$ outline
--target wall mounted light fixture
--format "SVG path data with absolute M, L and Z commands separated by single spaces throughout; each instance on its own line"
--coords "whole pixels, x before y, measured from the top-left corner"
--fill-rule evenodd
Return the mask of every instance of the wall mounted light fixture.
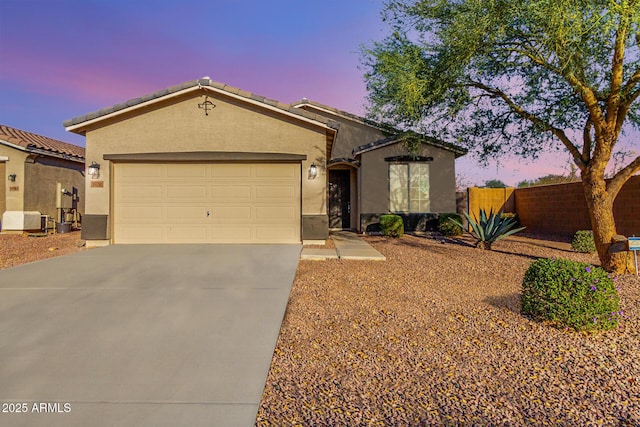
M 15 174 L 12 174 L 8 175 L 8 180 L 12 182 L 15 182 L 16 180 L 17 175 Z
M 94 161 L 93 161 L 89 167 L 88 168 L 87 172 L 89 176 L 93 179 L 98 179 L 100 175 L 100 165 Z
M 309 178 L 311 179 L 315 179 L 317 176 L 317 166 L 314 164 L 316 163 L 312 163 L 309 170 Z

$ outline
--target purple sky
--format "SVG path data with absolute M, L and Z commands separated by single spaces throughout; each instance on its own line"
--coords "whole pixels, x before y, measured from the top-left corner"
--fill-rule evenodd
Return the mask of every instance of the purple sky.
M 380 18 L 383 0 L 200 0 L 193 1 L 144 0 L 0 0 L 0 123 L 83 146 L 85 138 L 64 131 L 62 121 L 180 83 L 205 76 L 283 102 L 291 102 L 304 97 L 361 115 L 365 114 L 366 92 L 360 67 L 360 46 L 385 36 L 389 30 Z M 533 162 L 506 158 L 483 169 L 470 154 L 457 161 L 457 171 L 471 184 L 482 184 L 486 179 L 499 178 L 510 185 L 550 173 L 561 173 L 569 157 L 562 152 Z

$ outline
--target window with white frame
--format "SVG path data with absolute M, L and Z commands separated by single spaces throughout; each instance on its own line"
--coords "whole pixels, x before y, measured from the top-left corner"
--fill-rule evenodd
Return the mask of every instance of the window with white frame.
M 409 162 L 405 163 L 393 163 L 389 164 L 389 183 L 390 205 L 390 212 L 397 213 L 423 213 L 430 212 L 429 187 L 429 164 L 422 162 Z

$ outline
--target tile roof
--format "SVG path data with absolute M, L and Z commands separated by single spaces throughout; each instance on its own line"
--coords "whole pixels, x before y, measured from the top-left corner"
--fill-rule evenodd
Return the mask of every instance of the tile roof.
M 322 110 L 325 110 L 336 115 L 341 116 L 350 120 L 376 128 L 389 133 L 395 133 L 399 132 L 398 130 L 389 125 L 383 124 L 352 113 L 329 106 L 318 102 L 304 98 L 299 101 L 294 102 L 290 104 L 296 108 L 300 108 L 306 105 Z
M 362 124 L 375 128 L 389 135 L 389 137 L 357 147 L 353 151 L 354 155 L 358 154 L 398 142 L 410 136 L 416 137 L 422 139 L 425 143 L 450 151 L 454 152 L 456 158 L 467 154 L 468 150 L 456 145 L 431 137 L 413 132 L 406 132 L 389 125 L 377 122 L 333 107 L 303 98 L 302 100 L 292 103 L 293 107 L 300 108 L 307 105 L 320 110 L 323 110 L 356 122 Z
M 36 152 L 40 154 L 48 154 L 55 157 L 60 157 L 84 163 L 85 159 L 85 148 L 37 134 L 18 129 L 4 125 L 0 125 L 0 143 L 4 142 L 19 147 L 28 152 Z
M 467 150 L 458 146 L 424 135 L 412 132 L 408 133 L 405 132 L 401 134 L 392 136 L 360 146 L 355 148 L 352 153 L 355 156 L 370 151 L 390 145 L 400 142 L 408 138 L 418 138 L 423 142 L 433 146 L 453 152 L 456 158 L 460 157 L 467 154 Z
M 262 104 L 267 108 L 278 110 L 285 114 L 299 117 L 316 122 L 330 128 L 336 128 L 338 123 L 324 116 L 296 108 L 289 104 L 285 104 L 278 101 L 274 100 L 221 83 L 213 81 L 208 76 L 203 78 L 186 82 L 149 94 L 136 98 L 90 113 L 64 121 L 63 125 L 68 128 L 76 126 L 132 107 L 141 106 L 146 103 L 159 101 L 162 98 L 182 91 L 209 90 L 216 92 L 238 97 L 251 102 Z

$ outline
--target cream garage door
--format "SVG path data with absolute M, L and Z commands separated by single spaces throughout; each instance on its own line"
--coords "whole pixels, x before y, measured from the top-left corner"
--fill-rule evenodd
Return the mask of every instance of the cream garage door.
M 275 164 L 265 163 L 211 163 L 205 164 L 183 163 L 115 163 L 113 196 L 114 208 L 114 243 L 300 243 L 300 193 L 301 179 L 300 164 L 292 163 Z

